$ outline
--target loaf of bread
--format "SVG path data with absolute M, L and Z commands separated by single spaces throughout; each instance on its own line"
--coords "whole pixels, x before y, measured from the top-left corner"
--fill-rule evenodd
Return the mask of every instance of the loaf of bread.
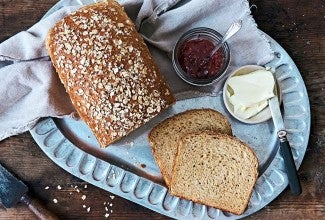
M 161 74 L 141 36 L 137 32 L 132 22 L 119 4 L 112 0 L 86 6 L 69 15 L 55 25 L 48 34 L 46 46 L 54 66 L 76 110 L 82 119 L 88 124 L 101 146 L 104 147 L 126 135 L 143 124 L 174 103 L 175 99 Z
M 253 150 L 245 144 L 234 137 L 226 134 L 214 133 L 205 131 L 205 132 L 194 133 L 188 134 L 181 138 L 179 145 L 178 152 L 175 160 L 170 187 L 170 194 L 187 199 L 239 215 L 243 213 L 247 206 L 256 181 L 258 176 L 258 160 Z
M 148 137 L 152 150 L 154 158 L 158 165 L 167 186 L 169 186 L 175 157 L 177 152 L 178 144 L 180 138 L 185 135 L 192 132 L 197 132 L 207 130 L 215 131 L 231 135 L 232 133 L 230 124 L 225 116 L 218 112 L 214 110 L 210 109 L 194 109 L 175 115 L 172 117 L 165 120 L 152 129 Z

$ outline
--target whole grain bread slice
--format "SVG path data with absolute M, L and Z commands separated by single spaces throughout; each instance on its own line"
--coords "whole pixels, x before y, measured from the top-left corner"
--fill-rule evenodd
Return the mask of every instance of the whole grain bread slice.
M 231 135 L 232 133 L 231 127 L 226 117 L 217 111 L 210 109 L 192 109 L 184 112 L 173 116 L 165 120 L 152 129 L 148 136 L 152 149 L 153 155 L 159 167 L 163 177 L 167 186 L 169 186 L 175 157 L 177 152 L 179 138 L 189 133 L 202 131 L 207 130 L 215 131 Z
M 243 213 L 247 206 L 256 181 L 258 176 L 258 160 L 254 152 L 249 146 L 232 136 L 225 134 L 215 133 L 206 131 L 188 134 L 181 138 L 179 145 L 178 152 L 175 160 L 170 187 L 170 194 L 194 201 L 206 205 L 239 215 Z

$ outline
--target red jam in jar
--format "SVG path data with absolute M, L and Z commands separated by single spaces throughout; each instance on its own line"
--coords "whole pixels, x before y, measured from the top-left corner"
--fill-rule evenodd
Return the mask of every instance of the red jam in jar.
M 222 48 L 220 48 L 210 59 L 206 59 L 214 48 L 215 44 L 211 41 L 207 39 L 203 38 L 198 38 L 196 39 L 191 39 L 184 42 L 180 47 L 178 60 L 181 67 L 190 77 L 194 78 L 203 79 L 207 79 L 212 78 L 219 74 L 221 69 L 222 69 L 225 56 Z M 205 63 L 204 60 L 209 60 Z

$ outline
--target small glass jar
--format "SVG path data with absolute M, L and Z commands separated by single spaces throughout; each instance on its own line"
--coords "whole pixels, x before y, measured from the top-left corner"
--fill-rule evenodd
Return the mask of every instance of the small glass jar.
M 209 28 L 201 27 L 199 28 L 195 28 L 188 31 L 182 35 L 176 44 L 173 51 L 172 58 L 173 65 L 176 72 L 180 78 L 181 78 L 186 82 L 192 85 L 199 86 L 205 86 L 214 83 L 223 77 L 229 65 L 230 61 L 230 50 L 228 44 L 224 43 L 219 49 L 218 53 L 222 53 L 223 57 L 220 68 L 215 72 L 213 76 L 208 77 L 204 78 L 197 77 L 190 74 L 185 71 L 180 63 L 180 57 L 182 56 L 181 52 L 183 44 L 192 40 L 203 39 L 212 42 L 214 46 L 222 39 L 222 35 L 216 31 Z

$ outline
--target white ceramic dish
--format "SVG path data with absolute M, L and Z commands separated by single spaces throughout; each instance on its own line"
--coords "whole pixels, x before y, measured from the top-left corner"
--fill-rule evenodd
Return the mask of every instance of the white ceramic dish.
M 271 118 L 271 114 L 270 110 L 268 106 L 254 116 L 247 119 L 244 119 L 237 116 L 234 112 L 234 106 L 231 104 L 227 95 L 227 90 L 228 82 L 231 77 L 243 75 L 250 73 L 257 70 L 265 69 L 266 68 L 261 66 L 255 65 L 246 65 L 237 69 L 230 74 L 225 83 L 223 89 L 223 98 L 225 106 L 231 115 L 238 120 L 245 123 L 250 124 L 255 124 L 267 121 Z M 280 101 L 280 104 L 282 99 L 281 91 L 277 85 L 278 91 L 277 93 Z

